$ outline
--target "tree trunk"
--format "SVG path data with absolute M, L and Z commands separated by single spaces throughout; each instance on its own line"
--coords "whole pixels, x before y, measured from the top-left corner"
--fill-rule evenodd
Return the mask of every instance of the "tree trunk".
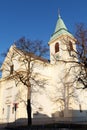
M 31 106 L 30 99 L 28 99 L 27 102 L 27 109 L 28 121 L 28 126 L 31 126 L 32 125 L 31 112 Z

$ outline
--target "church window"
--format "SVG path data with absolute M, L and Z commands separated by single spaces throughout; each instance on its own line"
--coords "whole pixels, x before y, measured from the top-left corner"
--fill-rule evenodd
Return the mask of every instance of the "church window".
M 73 46 L 71 41 L 69 41 L 69 51 L 73 51 Z
M 13 74 L 14 69 L 14 65 L 11 65 L 10 68 L 10 74 Z
M 56 43 L 55 46 L 55 53 L 59 52 L 59 43 Z

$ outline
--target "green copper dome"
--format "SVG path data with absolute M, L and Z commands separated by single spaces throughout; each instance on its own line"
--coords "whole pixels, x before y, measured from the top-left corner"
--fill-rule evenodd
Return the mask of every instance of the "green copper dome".
M 54 33 L 53 34 L 50 39 L 50 41 L 55 39 L 59 36 L 63 34 L 66 34 L 71 36 L 73 35 L 69 33 L 67 28 L 64 23 L 60 15 L 59 15 L 55 29 Z

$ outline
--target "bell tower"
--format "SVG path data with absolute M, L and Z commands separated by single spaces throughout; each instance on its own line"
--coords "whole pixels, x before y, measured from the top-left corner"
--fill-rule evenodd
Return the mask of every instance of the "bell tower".
M 55 63 L 55 61 L 64 60 L 68 60 L 66 59 L 70 58 L 70 56 L 72 53 L 72 51 L 76 49 L 75 41 L 76 43 L 76 41 L 72 34 L 69 32 L 60 15 L 60 13 L 58 17 L 58 18 L 54 32 L 50 38 L 50 39 L 48 43 L 50 48 L 50 59 L 51 63 Z

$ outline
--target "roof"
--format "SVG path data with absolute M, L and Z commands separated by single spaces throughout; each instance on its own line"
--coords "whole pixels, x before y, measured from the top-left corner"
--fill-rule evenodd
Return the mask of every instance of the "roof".
M 17 48 L 17 47 L 13 45 L 13 49 L 18 53 L 21 55 L 21 54 L 29 56 L 33 58 L 35 58 L 35 60 L 38 60 L 49 63 L 50 62 L 46 59 L 42 57 L 38 56 L 33 53 L 30 52 L 30 53 Z
M 59 14 L 57 22 L 54 33 L 52 35 L 50 39 L 50 41 L 55 39 L 59 37 L 57 36 L 64 35 L 62 34 L 66 35 L 65 34 L 70 36 L 73 37 L 73 36 L 68 30 L 62 19 L 60 15 Z

